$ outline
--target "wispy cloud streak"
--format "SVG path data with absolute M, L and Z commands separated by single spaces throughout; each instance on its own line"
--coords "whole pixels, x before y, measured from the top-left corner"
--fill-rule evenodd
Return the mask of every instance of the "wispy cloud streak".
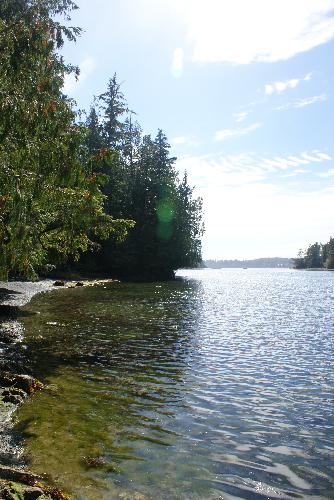
M 225 129 L 218 131 L 215 132 L 214 136 L 214 140 L 217 141 L 224 141 L 233 138 L 239 137 L 250 133 L 261 127 L 263 125 L 260 123 L 254 123 L 246 127 L 235 129 Z
M 322 94 L 318 95 L 312 96 L 306 98 L 295 100 L 297 101 L 287 103 L 287 104 L 278 107 L 275 109 L 279 111 L 293 108 L 298 109 L 317 103 L 323 102 L 327 100 L 328 99 L 326 94 Z

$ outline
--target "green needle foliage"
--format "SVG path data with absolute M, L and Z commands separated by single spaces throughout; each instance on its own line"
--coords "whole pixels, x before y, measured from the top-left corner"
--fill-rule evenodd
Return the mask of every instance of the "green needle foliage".
M 103 189 L 106 199 L 106 211 L 118 217 L 135 220 L 135 225 L 130 231 L 125 241 L 120 243 L 112 237 L 102 244 L 102 250 L 99 254 L 86 256 L 81 262 L 83 269 L 87 267 L 124 278 L 139 279 L 168 279 L 174 277 L 174 271 L 181 267 L 196 267 L 201 261 L 201 245 L 200 238 L 203 234 L 202 213 L 202 200 L 193 198 L 193 190 L 188 184 L 186 174 L 180 182 L 175 166 L 175 158 L 170 156 L 170 147 L 164 134 L 160 129 L 154 139 L 148 135 L 142 136 L 140 125 L 133 119 L 134 112 L 130 112 L 115 74 L 108 83 L 107 91 L 98 97 L 95 102 L 96 108 L 92 108 L 87 118 L 86 125 L 88 129 L 87 146 L 91 154 L 101 151 L 116 151 L 112 162 L 107 158 L 92 167 L 94 172 L 107 174 L 108 180 Z
M 0 275 L 5 279 L 10 272 L 32 277 L 44 266 L 60 262 L 71 256 L 77 260 L 79 254 L 92 246 L 96 237 L 101 240 L 113 233 L 118 241 L 123 238 L 133 224 L 130 220 L 114 219 L 104 211 L 105 197 L 99 188 L 106 179 L 96 166 L 106 155 L 112 163 L 111 152 L 103 152 L 87 147 L 86 127 L 77 124 L 72 101 L 62 93 L 65 75 L 78 72 L 77 68 L 65 64 L 58 52 L 66 39 L 74 41 L 80 33 L 80 29 L 63 25 L 58 21 L 63 17 L 68 22 L 70 12 L 77 7 L 71 0 L 1 0 L 0 7 L 0 235 Z
M 330 269 L 334 269 L 334 238 L 330 238 L 328 242 L 324 244 L 318 243 L 311 244 L 305 251 L 301 250 L 299 251 L 298 256 L 294 260 L 294 268 L 299 269 L 322 268 Z

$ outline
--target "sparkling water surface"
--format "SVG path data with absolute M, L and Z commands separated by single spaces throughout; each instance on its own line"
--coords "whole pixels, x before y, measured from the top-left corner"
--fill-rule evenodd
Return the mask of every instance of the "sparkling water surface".
M 25 344 L 33 373 L 47 383 L 47 388 L 21 407 L 18 413 L 17 432 L 26 445 L 30 467 L 37 472 L 47 472 L 55 484 L 69 492 L 76 499 L 259 499 L 263 498 L 334 499 L 334 375 L 333 364 L 334 304 L 334 272 L 300 272 L 292 270 L 225 269 L 213 270 L 180 271 L 178 281 L 168 283 L 126 284 L 116 283 L 97 287 L 60 290 L 34 298 L 27 308 L 42 313 L 22 319 L 26 331 Z

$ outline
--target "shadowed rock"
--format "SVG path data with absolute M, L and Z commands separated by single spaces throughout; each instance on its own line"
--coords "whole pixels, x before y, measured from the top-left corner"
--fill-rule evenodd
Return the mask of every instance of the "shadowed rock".
M 0 384 L 5 387 L 12 387 L 18 389 L 20 389 L 26 393 L 30 395 L 39 390 L 43 388 L 43 384 L 36 379 L 28 375 L 22 375 L 12 374 L 8 372 L 0 372 Z
M 35 500 L 39 499 L 44 500 L 48 499 L 53 500 L 69 500 L 69 497 L 59 490 L 45 485 L 41 481 L 42 477 L 24 470 L 0 465 L 0 498 L 8 500 Z

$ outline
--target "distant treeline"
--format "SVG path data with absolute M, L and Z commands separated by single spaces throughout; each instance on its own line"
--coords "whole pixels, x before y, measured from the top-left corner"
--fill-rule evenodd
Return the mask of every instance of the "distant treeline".
M 329 241 L 324 244 L 316 242 L 317 243 L 312 244 L 305 250 L 300 250 L 297 257 L 293 259 L 294 263 L 294 268 L 297 269 L 322 268 L 329 269 L 334 269 L 334 238 L 331 237 Z
M 253 268 L 289 268 L 293 266 L 293 259 L 287 258 L 263 258 L 247 260 L 205 260 L 204 263 L 205 267 L 218 269 L 221 268 L 242 268 L 246 267 Z

